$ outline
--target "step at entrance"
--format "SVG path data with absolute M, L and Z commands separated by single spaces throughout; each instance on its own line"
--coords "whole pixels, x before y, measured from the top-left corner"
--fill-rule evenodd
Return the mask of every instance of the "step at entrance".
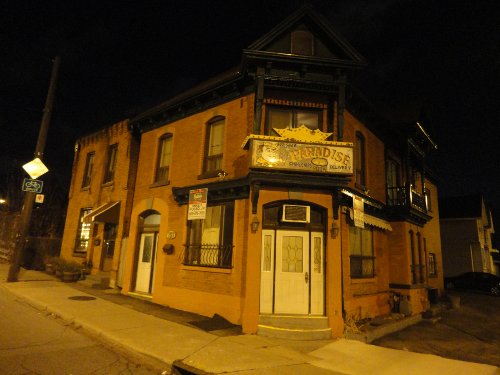
M 259 318 L 258 331 L 257 333 L 262 336 L 295 340 L 325 340 L 331 338 L 331 329 L 328 325 L 328 318 L 323 316 L 279 315 L 275 315 L 261 314 Z

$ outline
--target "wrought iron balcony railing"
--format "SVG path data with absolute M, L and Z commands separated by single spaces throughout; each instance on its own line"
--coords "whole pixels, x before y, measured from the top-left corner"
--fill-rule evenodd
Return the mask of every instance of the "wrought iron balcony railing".
M 185 247 L 184 262 L 185 265 L 190 265 L 212 267 L 231 268 L 232 264 L 232 245 L 226 245 L 224 246 L 216 244 L 192 244 Z
M 425 198 L 423 195 L 414 190 L 411 184 L 409 186 L 397 187 L 387 187 L 387 198 L 388 196 L 387 204 L 394 207 L 398 206 L 403 207 L 411 207 L 421 211 L 426 212 L 427 210 L 427 206 Z

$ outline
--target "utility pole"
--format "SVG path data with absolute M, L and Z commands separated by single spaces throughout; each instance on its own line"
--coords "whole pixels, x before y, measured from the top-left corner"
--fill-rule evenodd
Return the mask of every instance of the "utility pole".
M 35 195 L 35 192 L 25 192 L 24 201 L 21 213 L 21 217 L 20 228 L 17 234 L 17 239 L 8 274 L 7 281 L 12 282 L 18 281 L 18 275 L 22 260 L 29 230 Z M 51 77 L 49 88 L 46 100 L 36 146 L 35 151 L 35 158 L 42 159 L 47 137 L 48 129 L 50 123 L 54 99 L 60 63 L 60 58 L 58 55 L 53 61 Z

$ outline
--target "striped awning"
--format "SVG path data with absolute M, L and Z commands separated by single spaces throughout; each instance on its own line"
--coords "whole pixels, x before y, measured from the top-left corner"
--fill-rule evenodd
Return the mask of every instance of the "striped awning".
M 364 223 L 368 225 L 372 226 L 385 230 L 392 231 L 392 227 L 391 227 L 390 223 L 385 220 L 379 218 L 368 214 L 364 213 Z M 347 208 L 348 213 L 350 218 L 352 219 L 354 218 L 354 214 L 352 209 L 351 208 Z

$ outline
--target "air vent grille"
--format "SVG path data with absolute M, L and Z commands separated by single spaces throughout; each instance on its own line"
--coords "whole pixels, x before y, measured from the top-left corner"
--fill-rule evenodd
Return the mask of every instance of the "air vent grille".
M 283 205 L 282 223 L 283 222 L 308 223 L 310 222 L 310 206 L 294 205 Z

